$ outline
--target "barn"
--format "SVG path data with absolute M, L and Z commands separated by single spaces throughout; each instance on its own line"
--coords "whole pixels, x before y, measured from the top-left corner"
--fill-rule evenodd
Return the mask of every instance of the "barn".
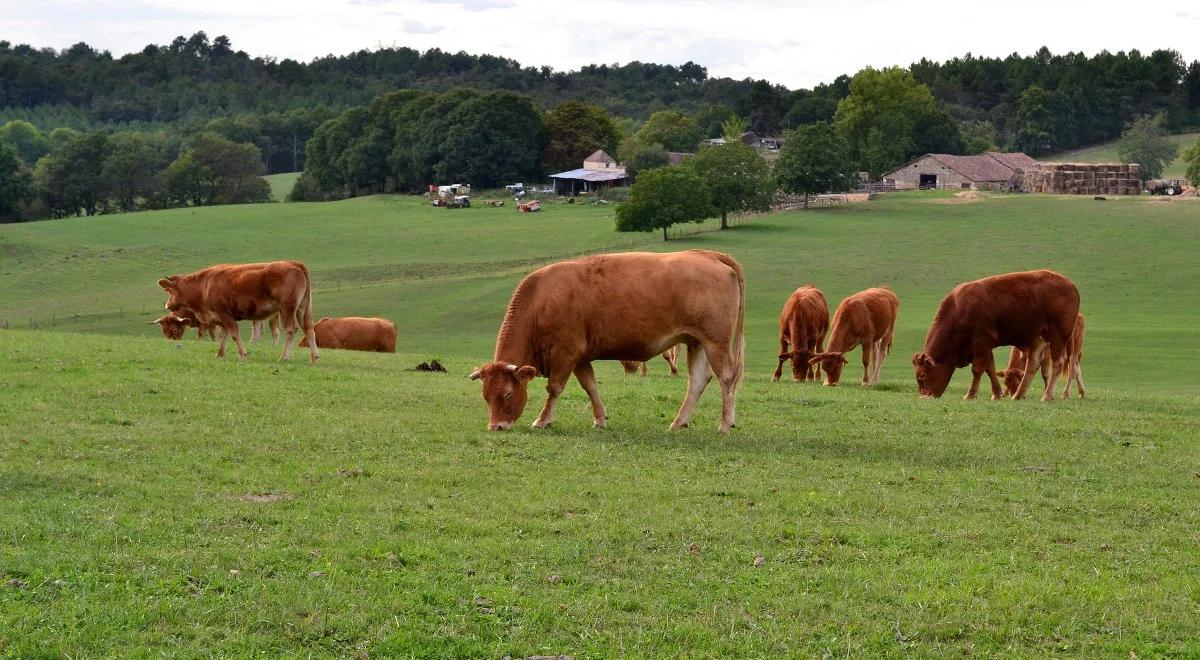
M 598 150 L 585 159 L 582 168 L 554 174 L 549 177 L 553 180 L 555 193 L 562 195 L 573 195 L 585 192 L 590 192 L 605 188 L 624 185 L 627 177 L 625 168 L 603 150 Z
M 944 154 L 925 154 L 885 174 L 883 178 L 884 183 L 894 184 L 897 189 L 935 188 L 944 189 L 980 189 L 991 190 L 1003 188 L 1011 182 L 1017 170 L 1031 169 L 1036 165 L 1036 161 L 1024 153 L 987 152 L 979 155 L 963 156 Z

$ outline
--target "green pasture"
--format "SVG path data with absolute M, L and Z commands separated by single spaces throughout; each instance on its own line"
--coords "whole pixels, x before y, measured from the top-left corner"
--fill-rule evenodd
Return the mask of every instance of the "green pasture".
M 273 200 L 277 202 L 284 202 L 292 190 L 301 173 L 299 172 L 290 172 L 263 176 L 270 186 Z
M 866 204 L 745 218 L 732 232 L 698 225 L 665 245 L 656 234 L 615 234 L 611 206 L 551 204 L 535 215 L 504 208 L 434 209 L 414 197 L 381 196 L 334 203 L 217 207 L 0 226 L 0 328 L 0 495 L 0 657 L 211 655 L 428 657 L 617 656 L 1194 656 L 1200 654 L 1200 414 L 1200 353 L 1196 349 L 1200 202 L 993 195 L 968 203 L 936 192 L 892 194 Z M 726 250 L 742 261 L 748 278 L 747 373 L 739 398 L 738 429 L 719 436 L 717 390 L 707 392 L 689 430 L 668 432 L 685 387 L 656 359 L 649 378 L 626 377 L 614 363 L 597 365 L 610 428 L 593 431 L 586 397 L 574 383 L 563 398 L 554 428 L 528 429 L 544 396 L 540 379 L 517 431 L 486 433 L 486 410 L 468 370 L 489 358 L 508 295 L 523 274 L 543 263 L 588 251 L 693 247 Z M 910 364 L 941 296 L 958 282 L 1007 270 L 1053 267 L 1078 282 L 1088 323 L 1083 368 L 1088 400 L 961 401 L 967 378 L 961 372 L 944 399 L 918 400 Z M 321 361 L 280 364 L 269 342 L 252 344 L 248 360 L 216 359 L 210 342 L 168 342 L 147 322 L 162 312 L 157 278 L 217 262 L 304 259 L 314 276 L 316 316 L 356 314 L 392 317 L 401 332 L 396 356 L 323 351 Z M 896 346 L 875 389 L 857 386 L 855 352 L 841 387 L 772 382 L 779 308 L 796 285 L 820 285 L 832 302 L 868 286 L 890 284 L 902 299 Z M 451 373 L 416 373 L 413 365 L 436 356 Z

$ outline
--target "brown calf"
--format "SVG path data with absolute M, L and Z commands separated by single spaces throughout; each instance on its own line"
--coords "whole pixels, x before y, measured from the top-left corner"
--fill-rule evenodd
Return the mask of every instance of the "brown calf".
M 197 329 L 197 341 L 201 340 L 205 334 L 209 335 L 212 341 L 216 341 L 216 325 L 200 322 L 193 313 L 185 309 L 181 309 L 163 316 L 149 323 L 159 325 L 164 336 L 169 340 L 178 341 L 182 338 L 186 329 L 190 327 Z
M 775 383 L 781 378 L 784 363 L 791 359 L 793 381 L 816 381 L 819 370 L 810 363 L 813 357 L 821 352 L 829 326 L 828 303 L 823 293 L 811 283 L 795 290 L 784 304 L 779 320 L 780 330 L 779 337 L 780 349 L 777 366 L 771 379 Z
M 925 398 L 939 398 L 945 391 L 956 368 L 972 365 L 973 381 L 965 397 L 970 400 L 976 396 L 981 376 L 987 372 L 991 382 L 994 400 L 1001 398 L 1002 394 L 995 368 L 992 352 L 995 347 L 1009 345 L 1021 349 L 1026 359 L 1022 379 L 1013 396 L 1014 400 L 1023 398 L 1031 383 L 1039 361 L 1037 349 L 1039 342 L 1047 342 L 1053 367 L 1042 400 L 1051 400 L 1053 387 L 1067 355 L 1069 343 L 1079 311 L 1079 293 L 1075 284 L 1060 274 L 1047 269 L 993 276 L 958 285 L 941 302 L 926 337 L 925 350 L 914 355 L 913 364 L 920 395 Z
M 636 373 L 640 371 L 640 375 L 644 377 L 648 375 L 648 362 L 644 361 L 637 361 L 621 360 L 620 363 L 623 367 L 624 373 L 628 375 Z M 679 374 L 677 366 L 678 358 L 678 344 L 664 351 L 661 355 L 668 364 L 673 377 Z
M 244 358 L 247 354 L 239 333 L 238 320 L 263 320 L 279 314 L 287 334 L 280 360 L 289 360 L 293 349 L 296 329 L 300 327 L 309 339 L 310 358 L 314 363 L 319 357 L 312 323 L 310 278 L 306 267 L 298 261 L 279 261 L 274 262 L 238 265 L 222 264 L 184 275 L 175 275 L 159 280 L 158 284 L 169 294 L 165 309 L 172 312 L 186 309 L 193 313 L 200 322 L 220 324 L 222 333 L 217 355 L 224 356 L 227 336 L 232 335 L 238 347 L 239 356 Z
M 861 384 L 865 386 L 877 384 L 884 358 L 890 353 L 899 306 L 899 300 L 892 290 L 886 287 L 877 287 L 858 292 L 844 299 L 836 309 L 832 323 L 828 345 L 825 351 L 811 358 L 811 364 L 821 366 L 825 372 L 825 386 L 836 386 L 840 379 L 842 368 L 848 361 L 844 354 L 861 344 L 862 350 L 863 378 Z
M 321 348 L 394 353 L 396 348 L 397 332 L 394 322 L 386 319 L 371 317 L 351 317 L 331 318 L 327 317 L 319 320 L 314 327 L 317 345 Z M 307 337 L 301 339 L 299 346 L 305 348 L 308 344 Z

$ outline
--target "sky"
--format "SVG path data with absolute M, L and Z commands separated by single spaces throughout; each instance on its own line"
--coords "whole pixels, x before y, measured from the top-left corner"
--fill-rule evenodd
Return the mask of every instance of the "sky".
M 327 0 L 318 3 L 291 0 L 0 0 L 0 40 L 62 49 L 81 41 L 118 56 L 204 29 L 210 38 L 227 34 L 236 49 L 250 54 L 307 61 L 316 57 L 391 46 L 506 56 L 526 65 L 572 70 L 587 64 L 642 62 L 681 64 L 690 60 L 707 67 L 710 77 L 764 78 L 792 88 L 811 86 L 866 67 L 905 66 L 924 57 L 939 61 L 966 54 L 1002 57 L 1013 52 L 1030 54 L 1045 44 L 1052 52 L 1175 49 L 1188 61 L 1200 58 L 1200 4 L 1177 2 L 1150 7 L 1122 0 L 1046 0 L 886 2 L 879 0 L 732 1 L 702 0 Z

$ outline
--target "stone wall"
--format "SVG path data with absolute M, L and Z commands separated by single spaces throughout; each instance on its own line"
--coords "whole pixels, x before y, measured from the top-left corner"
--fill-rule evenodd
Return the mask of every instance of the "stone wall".
M 1019 186 L 1022 191 L 1033 193 L 1091 195 L 1136 195 L 1141 193 L 1140 164 L 1088 163 L 1040 163 L 1033 169 L 1025 170 L 1019 177 Z

